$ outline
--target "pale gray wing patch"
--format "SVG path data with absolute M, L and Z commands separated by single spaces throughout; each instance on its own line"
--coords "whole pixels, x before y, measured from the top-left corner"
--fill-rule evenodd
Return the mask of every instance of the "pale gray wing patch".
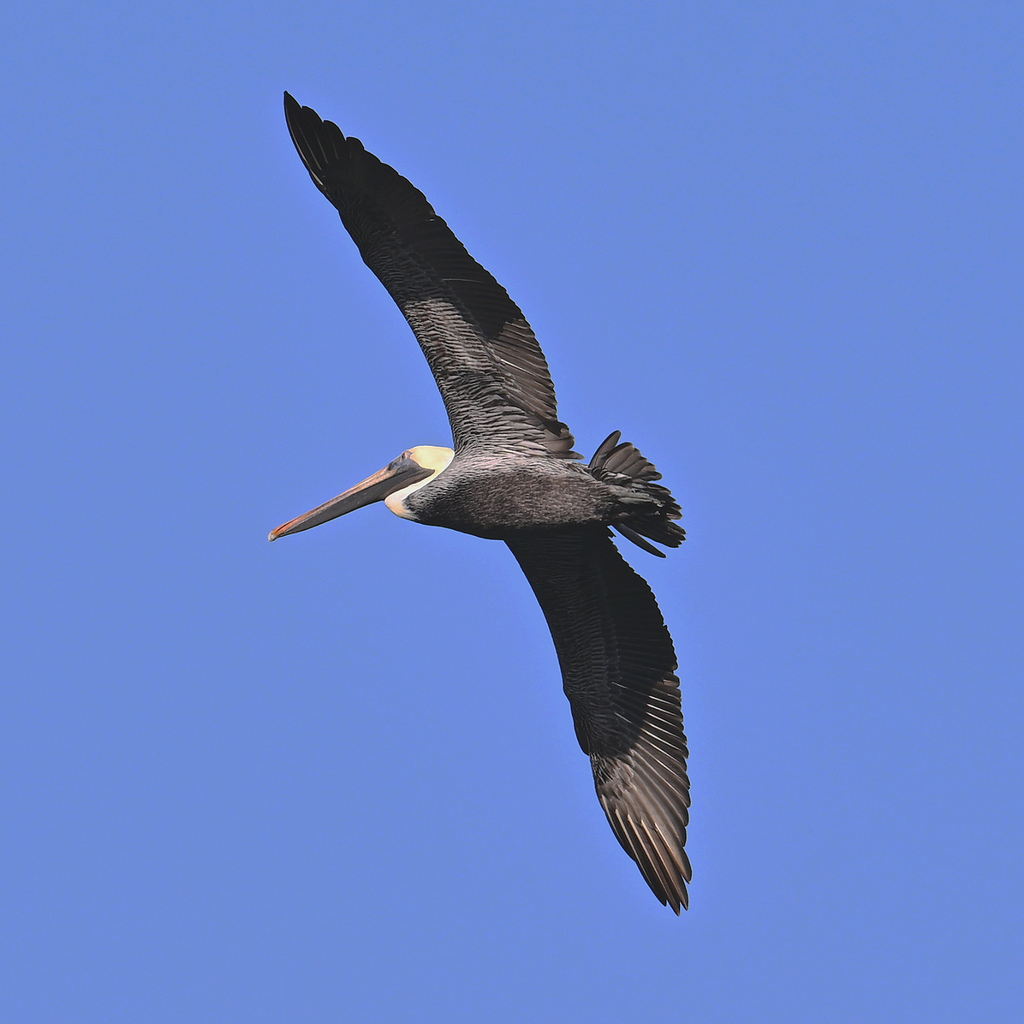
M 496 356 L 492 349 L 445 295 L 404 301 L 400 307 L 425 352 L 449 414 L 457 449 L 469 447 L 489 448 L 494 447 L 534 450 L 538 453 L 568 454 L 572 452 L 573 438 L 567 427 L 552 417 L 545 418 L 535 410 L 545 406 L 543 391 L 525 381 L 520 365 Z M 507 332 L 516 325 L 506 325 Z

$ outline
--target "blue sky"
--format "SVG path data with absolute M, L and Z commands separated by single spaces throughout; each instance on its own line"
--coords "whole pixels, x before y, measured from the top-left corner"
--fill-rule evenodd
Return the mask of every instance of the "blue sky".
M 34 4 L 8 14 L 2 48 L 3 423 L 7 534 L 1 760 L 2 1017 L 16 1022 L 551 1021 L 1018 1021 L 1021 1010 L 1021 162 L 1021 8 L 1009 3 L 294 4 L 185 3 Z M 379 506 L 269 546 L 266 531 L 367 476 L 409 445 L 449 443 L 442 405 L 411 335 L 291 150 L 280 106 L 286 88 L 409 177 L 525 311 L 549 357 L 564 417 L 587 455 L 616 427 L 656 463 L 684 507 L 689 541 L 664 561 L 626 552 L 654 588 L 678 644 L 693 776 L 692 909 L 679 920 L 658 905 L 607 829 L 573 733 L 543 617 L 504 546 L 401 522 Z

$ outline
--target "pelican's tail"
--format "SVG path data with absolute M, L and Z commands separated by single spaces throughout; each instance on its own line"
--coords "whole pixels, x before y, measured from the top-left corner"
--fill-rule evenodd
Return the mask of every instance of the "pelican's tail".
M 618 443 L 622 432 L 614 431 L 600 446 L 591 460 L 588 469 L 595 478 L 607 483 L 627 488 L 646 500 L 638 502 L 637 507 L 621 521 L 612 524 L 622 535 L 650 553 L 664 557 L 664 553 L 649 543 L 644 537 L 671 548 L 679 547 L 685 537 L 685 530 L 675 522 L 683 516 L 680 507 L 666 487 L 654 482 L 662 478 L 654 465 L 644 457 L 631 442 Z

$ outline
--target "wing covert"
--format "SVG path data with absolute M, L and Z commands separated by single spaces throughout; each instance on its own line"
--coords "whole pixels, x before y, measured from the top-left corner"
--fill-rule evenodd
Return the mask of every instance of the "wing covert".
M 685 847 L 690 799 L 686 764 L 687 752 L 674 646 L 649 585 L 623 560 L 604 526 L 522 535 L 507 542 L 535 592 L 552 634 L 580 746 L 590 757 L 598 796 L 618 840 L 637 865 L 654 894 L 677 913 L 688 904 L 687 884 L 692 874 Z
M 471 256 L 418 189 L 396 171 L 365 150 L 358 139 L 346 138 L 338 127 L 285 94 L 285 110 L 291 137 L 313 181 L 338 211 L 366 263 L 388 291 L 408 321 L 426 357 L 443 398 L 451 424 L 456 452 L 467 448 L 508 449 L 564 458 L 580 458 L 572 449 L 574 440 L 567 426 L 558 420 L 554 389 L 546 361 L 530 325 L 502 286 Z

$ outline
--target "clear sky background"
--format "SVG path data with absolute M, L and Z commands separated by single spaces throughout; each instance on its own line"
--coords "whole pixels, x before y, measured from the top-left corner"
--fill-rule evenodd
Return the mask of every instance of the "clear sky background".
M 20 1024 L 434 1022 L 996 1022 L 1021 1020 L 1021 699 L 1022 7 L 1012 2 L 429 3 L 40 3 L 9 9 L 0 46 L 4 524 L 0 1018 Z M 269 546 L 266 531 L 370 474 L 409 445 L 450 443 L 442 404 L 411 334 L 293 153 L 280 106 L 286 88 L 410 178 L 524 309 L 549 357 L 564 416 L 586 456 L 616 427 L 655 461 L 684 507 L 689 541 L 665 561 L 625 552 L 654 587 L 677 642 L 693 768 L 692 910 L 679 919 L 657 904 L 607 828 L 574 736 L 549 637 L 526 582 L 503 545 L 401 522 L 380 506 Z

